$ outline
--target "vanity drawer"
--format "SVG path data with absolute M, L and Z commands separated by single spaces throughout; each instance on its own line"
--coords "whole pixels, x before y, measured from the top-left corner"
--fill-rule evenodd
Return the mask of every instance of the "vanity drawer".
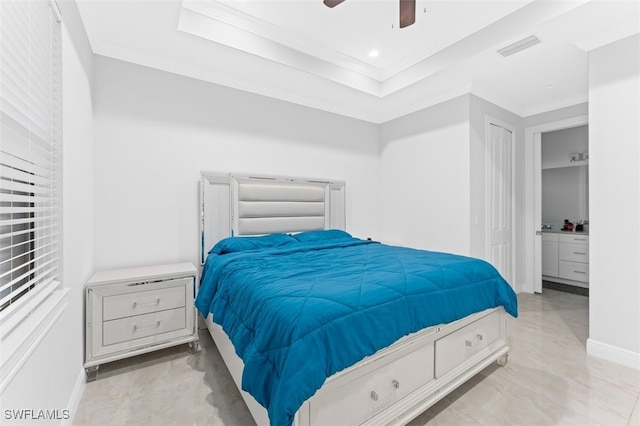
M 563 243 L 559 245 L 559 260 L 563 260 L 584 263 L 589 263 L 589 245 L 570 243 Z
M 562 243 L 584 244 L 588 245 L 589 243 L 589 237 L 588 235 L 584 235 L 572 233 L 567 233 L 569 234 L 559 234 L 559 242 Z
M 589 282 L 589 266 L 587 263 L 583 263 L 567 261 L 559 261 L 559 277 L 561 278 L 584 282 Z
M 376 362 L 379 366 L 372 371 L 354 380 L 339 386 L 320 392 L 310 400 L 309 408 L 310 420 L 310 425 L 349 425 L 360 424 L 388 407 L 397 401 L 434 379 L 433 363 L 434 349 L 433 344 L 429 343 L 391 362 L 386 362 L 384 358 Z
M 496 311 L 440 339 L 436 340 L 435 345 L 435 377 L 439 378 L 454 368 L 489 346 L 500 338 L 500 321 L 499 312 Z
M 182 308 L 168 310 L 107 321 L 103 322 L 103 340 L 102 344 L 105 346 L 169 332 L 182 329 L 186 327 L 186 311 L 183 306 Z
M 185 306 L 185 287 L 182 283 L 175 287 L 159 288 L 133 293 L 127 293 L 110 296 L 103 297 L 103 320 L 106 321 L 176 308 Z M 177 284 L 182 280 L 175 280 Z

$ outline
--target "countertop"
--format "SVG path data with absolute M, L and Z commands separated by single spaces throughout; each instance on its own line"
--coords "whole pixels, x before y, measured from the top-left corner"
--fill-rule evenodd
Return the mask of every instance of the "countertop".
M 576 232 L 570 231 L 563 231 L 559 229 L 541 229 L 542 233 L 554 233 L 558 234 L 579 235 L 589 235 L 589 231 L 580 231 Z

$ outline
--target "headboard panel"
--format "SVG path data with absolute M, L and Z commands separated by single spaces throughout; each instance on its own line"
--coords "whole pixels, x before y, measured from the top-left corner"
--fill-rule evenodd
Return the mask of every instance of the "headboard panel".
M 345 182 L 274 176 L 256 176 L 202 172 L 200 187 L 201 213 L 201 225 L 200 262 L 204 262 L 208 251 L 218 240 L 231 236 L 261 235 L 279 232 L 288 233 L 324 229 L 345 229 Z
M 236 202 L 232 217 L 237 219 L 237 226 L 232 227 L 235 235 L 256 235 L 280 232 L 296 232 L 310 230 L 326 229 L 329 221 L 328 203 L 325 203 L 329 189 L 329 182 L 289 181 L 283 182 L 279 180 L 232 177 L 232 200 Z

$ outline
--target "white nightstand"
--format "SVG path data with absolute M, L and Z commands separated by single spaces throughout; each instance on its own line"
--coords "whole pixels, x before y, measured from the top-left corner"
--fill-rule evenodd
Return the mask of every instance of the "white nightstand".
M 88 382 L 95 379 L 99 365 L 124 358 L 188 342 L 191 352 L 199 350 L 194 301 L 196 286 L 196 268 L 190 263 L 181 263 L 144 267 L 103 271 L 95 273 L 85 286 L 85 368 Z

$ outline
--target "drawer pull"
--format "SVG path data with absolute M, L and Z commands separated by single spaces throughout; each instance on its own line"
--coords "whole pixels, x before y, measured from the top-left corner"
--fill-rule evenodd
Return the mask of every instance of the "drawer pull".
M 398 383 L 400 382 L 394 379 L 392 382 L 392 384 L 395 389 L 399 389 L 400 384 Z
M 154 324 L 145 326 L 146 327 L 139 327 L 142 328 L 151 328 L 156 327 L 156 328 L 160 327 L 160 321 L 158 321 Z M 133 325 L 133 330 L 135 333 L 138 329 L 138 327 L 137 325 Z
M 370 395 L 371 397 L 374 401 L 378 401 L 378 395 L 375 391 L 371 391 Z
M 483 335 L 479 334 L 477 334 L 477 339 L 481 341 L 483 340 Z
M 586 255 L 586 253 L 582 252 L 574 252 L 574 254 L 579 255 Z
M 470 340 L 466 340 L 465 343 L 465 344 L 467 347 L 471 347 L 472 346 L 472 342 Z
M 585 274 L 587 273 L 583 271 L 579 271 L 575 270 L 572 272 L 580 274 Z
M 160 297 L 157 297 L 155 301 L 153 302 L 142 303 L 138 304 L 137 300 L 133 302 L 133 308 L 135 308 L 139 306 L 158 305 L 160 304 Z

